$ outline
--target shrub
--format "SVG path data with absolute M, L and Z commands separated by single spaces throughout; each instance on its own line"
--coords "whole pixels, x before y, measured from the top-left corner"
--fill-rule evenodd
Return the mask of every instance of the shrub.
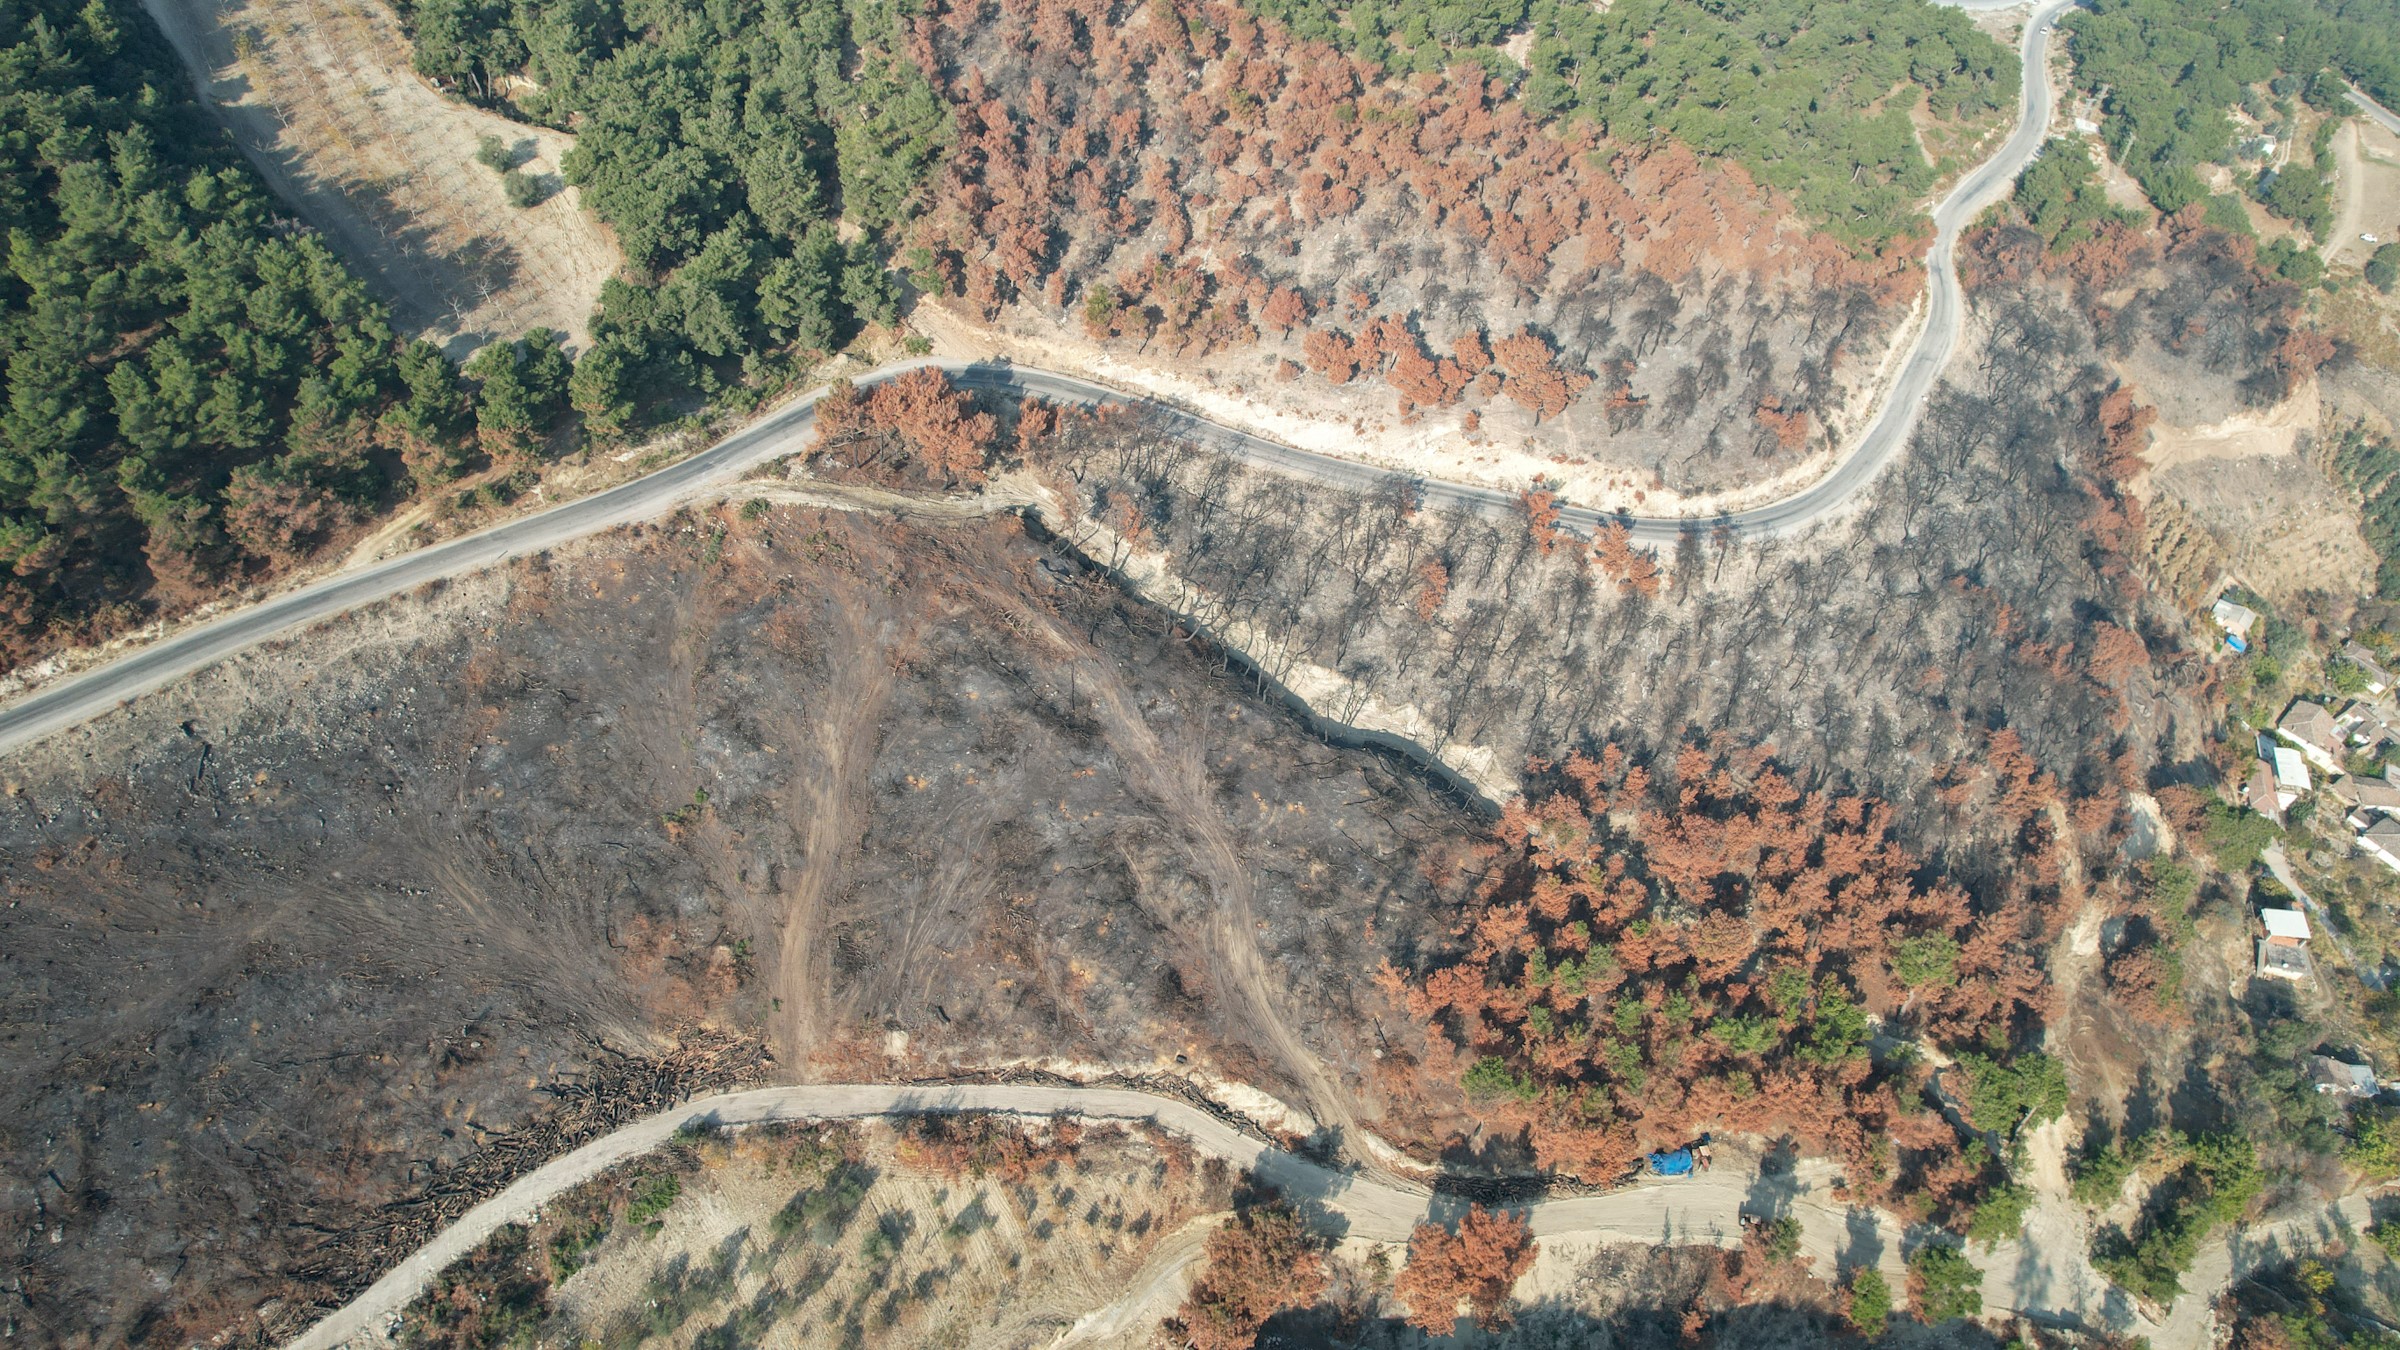
M 681 1184 L 678 1176 L 669 1173 L 647 1176 L 636 1183 L 626 1212 L 627 1222 L 637 1225 L 644 1225 L 666 1212 L 680 1196 Z
M 2203 841 L 2220 869 L 2232 873 L 2246 872 L 2255 864 L 2266 846 L 2279 834 L 2272 821 L 2255 812 L 2213 799 L 2205 807 Z
M 2256 233 L 2238 196 L 2228 193 L 2212 194 L 2206 201 L 2203 219 L 2205 224 L 2234 234 L 2255 239 Z
M 2114 1202 L 2121 1193 L 2125 1180 L 2136 1171 L 2146 1150 L 2146 1139 L 2131 1142 L 2117 1141 L 2078 1160 L 2074 1166 L 2071 1193 L 2077 1203 L 2094 1207 L 2104 1207 Z
M 1863 1335 L 1872 1338 L 1879 1337 L 1885 1332 L 1892 1307 L 1891 1291 L 1885 1278 L 1874 1267 L 1863 1267 L 1853 1275 L 1848 1292 L 1846 1315 L 1852 1326 Z
M 1921 1315 L 1929 1323 L 1978 1316 L 1982 1309 L 1980 1290 L 1982 1275 L 1961 1249 L 1944 1245 L 1926 1245 L 1907 1258 L 1911 1274 L 1921 1289 L 1916 1304 Z
M 595 1219 L 570 1221 L 559 1226 L 551 1235 L 547 1245 L 553 1279 L 563 1281 L 582 1266 L 587 1255 L 605 1239 L 609 1230 L 608 1218 L 604 1215 Z
M 1820 987 L 1807 1039 L 1799 1048 L 1801 1057 L 1822 1066 L 1830 1066 L 1865 1056 L 1872 1037 L 1872 1026 L 1867 1013 L 1834 978 L 1828 977 Z
M 1530 1102 L 1538 1091 L 1529 1078 L 1510 1069 L 1506 1061 L 1498 1056 L 1486 1056 L 1468 1069 L 1461 1083 L 1471 1097 L 1482 1098 L 1511 1097 Z
M 2185 1146 L 2186 1164 L 2171 1202 L 2145 1217 L 2137 1237 L 2116 1236 L 2095 1250 L 2094 1265 L 2103 1275 L 2127 1291 L 2162 1306 L 2171 1303 L 2182 1292 L 2179 1278 L 2191 1268 L 2201 1241 L 2212 1228 L 2240 1217 L 2264 1185 L 2255 1143 L 2236 1133 L 2202 1136 Z
M 2400 282 L 2400 243 L 2385 243 L 2378 247 L 2364 268 L 2365 279 L 2379 290 L 2390 294 Z
M 501 181 L 505 198 L 512 207 L 527 208 L 537 204 L 546 197 L 545 185 L 542 180 L 521 170 L 512 168 L 503 173 Z
M 2376 1179 L 2387 1179 L 2400 1174 L 2400 1124 L 2389 1107 L 2364 1107 L 2354 1115 L 2352 1137 L 2343 1145 L 2342 1152 L 2345 1161 Z
M 1993 1244 L 2009 1240 L 2020 1233 L 2032 1200 L 2030 1189 L 2012 1181 L 1992 1188 L 1976 1208 L 1968 1226 L 1967 1235 L 1970 1240 Z
M 1902 940 L 1895 946 L 1892 967 L 1902 984 L 1912 989 L 1927 987 L 1947 987 L 1956 984 L 1956 964 L 1959 953 L 1957 941 L 1946 933 L 1930 933 Z
M 2390 1257 L 2400 1261 L 2400 1223 L 2387 1219 L 2375 1222 L 2368 1229 L 2367 1236 Z
M 475 158 L 481 164 L 495 172 L 504 173 L 514 168 L 515 158 L 511 150 L 501 137 L 489 133 L 478 136 L 478 146 Z
M 1798 1219 L 1789 1215 L 1762 1222 L 1759 1227 L 1763 1253 L 1768 1261 L 1777 1263 L 1790 1262 L 1798 1257 L 1802 1238 L 1802 1227 Z
M 482 1246 L 441 1274 L 425 1294 L 405 1310 L 396 1340 L 410 1346 L 532 1347 L 548 1307 L 549 1283 L 531 1259 L 530 1231 L 519 1224 L 500 1227 Z
M 2056 1059 L 2030 1050 L 2005 1063 L 1973 1052 L 1959 1054 L 1958 1061 L 1971 1079 L 1967 1100 L 1967 1114 L 1977 1128 L 2005 1136 L 2021 1124 L 2033 1128 L 2063 1115 L 2069 1098 L 2063 1068 Z
M 796 1192 L 772 1218 L 770 1228 L 776 1239 L 787 1239 L 804 1232 L 819 1244 L 829 1244 L 839 1238 L 861 1206 L 876 1175 L 872 1169 L 856 1162 L 844 1161 L 833 1166 L 819 1185 Z
M 1735 1052 L 1762 1055 L 1772 1051 L 1780 1042 L 1782 1033 L 1772 1018 L 1761 1016 L 1731 1016 L 1714 1019 L 1707 1029 L 1707 1035 Z

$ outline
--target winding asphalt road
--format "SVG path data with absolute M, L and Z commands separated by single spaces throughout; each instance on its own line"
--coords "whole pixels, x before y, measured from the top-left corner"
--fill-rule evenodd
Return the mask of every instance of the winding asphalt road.
M 593 496 L 307 585 L 202 623 L 113 661 L 54 683 L 0 710 L 0 756 L 120 705 L 257 643 L 441 578 L 526 556 L 714 494 L 759 462 L 804 449 L 812 429 L 817 393 L 686 461 Z M 1778 536 L 1804 529 L 1849 503 L 1901 452 L 1957 342 L 1964 308 L 1952 257 L 1959 233 L 1980 211 L 2006 193 L 2044 138 L 2053 100 L 2045 76 L 2049 24 L 2071 0 L 2043 0 L 2026 24 L 2021 53 L 2024 75 L 2019 125 L 1999 151 L 1959 183 L 1935 211 L 1936 236 L 1928 254 L 1928 316 L 1878 414 L 1858 443 L 1823 480 L 1780 502 L 1711 519 L 1610 516 L 1588 508 L 1567 507 L 1562 522 L 1588 531 L 1609 520 L 1623 521 L 1644 543 L 1671 544 L 1688 531 L 1720 528 L 1751 536 Z M 1387 470 L 1281 445 L 1162 405 L 1160 412 L 1190 441 L 1258 466 L 1360 490 L 1371 490 L 1391 477 Z M 920 360 L 879 368 L 856 381 L 869 385 L 930 364 L 972 387 L 1085 404 L 1130 400 L 1119 391 L 1068 375 L 1009 365 Z M 1427 480 L 1417 485 L 1428 508 L 1491 512 L 1514 510 L 1515 494 L 1469 485 Z M 1963 0 L 1965 8 L 1992 7 L 1988 0 Z
M 2352 83 L 2346 86 L 2347 96 L 2364 114 L 2396 135 L 2400 135 L 2400 115 L 2376 101 Z

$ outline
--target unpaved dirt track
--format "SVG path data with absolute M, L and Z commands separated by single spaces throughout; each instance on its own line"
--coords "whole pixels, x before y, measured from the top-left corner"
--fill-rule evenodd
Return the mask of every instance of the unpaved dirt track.
M 879 1085 L 795 1085 L 724 1094 L 653 1115 L 548 1163 L 468 1213 L 354 1300 L 291 1343 L 292 1350 L 331 1350 L 382 1327 L 437 1275 L 508 1223 L 525 1221 L 551 1197 L 659 1146 L 689 1123 L 727 1125 L 973 1110 L 1044 1116 L 1066 1112 L 1090 1119 L 1147 1121 L 1189 1139 L 1197 1148 L 1252 1173 L 1307 1209 L 1323 1209 L 1350 1237 L 1405 1242 L 1418 1222 L 1464 1208 L 1451 1198 L 1336 1171 L 1258 1141 L 1218 1118 L 1179 1100 L 1123 1089 L 1004 1085 L 925 1086 Z M 1727 1169 L 1675 1181 L 1651 1183 L 1607 1194 L 1536 1203 L 1527 1212 L 1536 1236 L 1569 1235 L 1631 1243 L 1739 1244 L 1744 1205 L 1772 1203 L 1803 1222 L 1803 1250 L 1823 1263 L 1870 1254 L 1896 1288 L 1905 1287 L 1901 1233 L 1887 1217 L 1849 1209 L 1825 1196 L 1823 1168 L 1766 1181 Z M 1172 1266 L 1147 1274 L 1164 1285 Z
M 1148 1122 L 1187 1138 L 1198 1148 L 1249 1172 L 1352 1237 L 1404 1243 L 1418 1222 L 1456 1212 L 1463 1202 L 1320 1165 L 1263 1143 L 1184 1101 L 1124 1089 L 1013 1085 L 916 1086 L 912 1085 L 794 1085 L 722 1094 L 658 1113 L 552 1161 L 472 1210 L 355 1299 L 290 1344 L 289 1350 L 333 1350 L 383 1326 L 446 1267 L 470 1253 L 506 1224 L 529 1220 L 553 1196 L 658 1147 L 689 1124 L 735 1125 L 977 1110 Z M 1650 1182 L 1606 1194 L 1536 1202 L 1525 1210 L 1536 1237 L 1573 1236 L 1607 1242 L 1739 1245 L 1744 1214 L 1788 1213 L 1803 1224 L 1802 1249 L 1821 1273 L 1873 1260 L 1897 1290 L 1906 1286 L 1902 1231 L 1888 1215 L 1849 1207 L 1830 1199 L 1831 1168 L 1805 1165 L 1792 1175 L 1768 1177 L 1726 1169 L 1669 1182 Z M 2081 1249 L 2061 1253 L 2055 1243 L 2010 1242 L 1971 1253 L 1985 1272 L 1985 1315 L 2025 1314 L 2049 1324 L 2085 1325 L 2148 1338 L 2159 1350 L 2192 1350 L 2204 1341 L 2215 1296 L 2237 1277 L 2335 1241 L 2357 1242 L 2369 1219 L 2367 1197 L 2358 1195 L 2205 1243 L 2166 1322 L 2153 1321 L 2112 1288 L 2102 1290 L 2098 1307 L 2076 1305 L 2086 1295 Z M 1199 1257 L 1205 1234 L 1178 1233 L 1145 1263 L 1139 1287 L 1086 1320 L 1116 1330 L 1171 1287 L 1183 1266 Z
M 1082 1317 L 1053 1343 L 1056 1348 L 1122 1336 L 1149 1321 L 1163 1318 L 1181 1301 L 1189 1286 L 1189 1268 L 1202 1257 L 1208 1237 L 1231 1215 L 1226 1211 L 1197 1217 L 1160 1240 L 1118 1298 Z

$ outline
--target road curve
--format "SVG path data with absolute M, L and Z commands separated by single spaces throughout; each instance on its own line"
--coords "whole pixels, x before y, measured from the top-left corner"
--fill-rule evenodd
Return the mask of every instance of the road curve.
M 350 1302 L 289 1343 L 286 1350 L 330 1350 L 359 1344 L 404 1309 L 441 1271 L 472 1252 L 506 1224 L 529 1221 L 562 1192 L 656 1149 L 689 1124 L 720 1126 L 977 1111 L 1153 1123 L 1283 1192 L 1327 1232 L 1400 1243 L 1440 1205 L 1445 1218 L 1459 1203 L 1424 1190 L 1345 1173 L 1266 1144 L 1183 1100 L 1128 1089 L 1025 1085 L 865 1085 L 772 1086 L 703 1098 L 648 1116 L 549 1162 L 463 1215 Z M 1603 1243 L 1739 1245 L 1743 1215 L 1791 1215 L 1803 1225 L 1802 1250 L 1823 1274 L 1873 1261 L 1896 1289 L 1907 1286 L 1903 1251 L 1916 1245 L 1888 1215 L 1832 1200 L 1833 1166 L 1804 1163 L 1794 1173 L 1770 1177 L 1728 1168 L 1672 1181 L 1652 1181 L 1604 1194 L 1535 1202 L 1523 1210 L 1536 1237 Z M 2355 1246 L 2370 1216 L 2368 1196 L 2361 1194 L 2292 1212 L 2206 1242 L 2167 1319 L 2153 1321 L 2113 1288 L 2079 1289 L 2062 1251 L 2014 1239 L 1971 1253 L 1982 1271 L 1985 1315 L 2020 1314 L 2048 1325 L 2101 1329 L 2148 1339 L 2165 1350 L 2194 1350 L 2204 1342 L 2216 1294 L 2251 1271 L 2341 1242 Z
M 690 1123 L 737 1124 L 990 1110 L 1041 1117 L 1065 1111 L 1086 1119 L 1148 1122 L 1186 1137 L 1200 1150 L 1250 1172 L 1348 1236 L 1404 1243 L 1417 1223 L 1435 1213 L 1433 1194 L 1343 1173 L 1276 1148 L 1181 1100 L 1124 1089 L 1018 1085 L 800 1085 L 749 1090 L 704 1098 L 649 1116 L 551 1161 L 463 1215 L 354 1299 L 289 1344 L 289 1350 L 334 1350 L 382 1327 L 448 1266 L 470 1253 L 506 1224 L 526 1221 L 560 1193 L 656 1148 Z M 1875 1259 L 1896 1288 L 1904 1287 L 1900 1231 L 1888 1218 L 1828 1201 L 1814 1186 L 1829 1179 L 1823 1169 L 1768 1181 L 1726 1170 L 1597 1195 L 1541 1202 L 1527 1208 L 1535 1235 L 1633 1243 L 1739 1244 L 1744 1204 L 1764 1206 L 1770 1189 L 1776 1210 L 1801 1219 L 1804 1250 L 1826 1256 L 1858 1253 Z
M 201 624 L 94 669 L 56 682 L 0 710 L 0 756 L 108 710 L 259 642 L 425 583 L 538 552 L 622 524 L 655 516 L 734 481 L 749 467 L 806 446 L 820 389 L 766 420 L 682 462 L 595 495 L 304 586 Z M 1722 528 L 1744 535 L 1775 536 L 1803 529 L 1850 502 L 1900 453 L 1958 339 L 1964 309 L 1953 261 L 1957 235 L 1978 212 L 2005 192 L 2042 143 L 2052 103 L 2045 72 L 2049 23 L 2072 0 L 2045 0 L 2029 15 L 2020 52 L 2024 72 L 2019 126 L 2000 150 L 1959 183 L 1935 211 L 1936 236 L 1928 254 L 1928 316 L 1878 414 L 1851 452 L 1820 482 L 1780 502 L 1711 519 L 1629 517 L 1569 506 L 1562 523 L 1588 531 L 1607 520 L 1623 521 L 1643 543 L 1672 544 L 1688 530 Z M 1189 440 L 1260 466 L 1363 491 L 1393 476 L 1383 469 L 1283 445 L 1152 403 Z M 869 385 L 927 365 L 942 368 L 968 386 L 1084 404 L 1138 400 L 1100 384 L 1053 372 L 1006 365 L 919 360 L 882 367 L 856 380 Z M 1515 494 L 1488 488 L 1428 480 L 1419 484 L 1425 506 L 1458 510 L 1512 510 Z
M 2400 135 L 2400 115 L 2376 101 L 2354 84 L 2346 84 L 2347 96 L 2365 115 L 2396 135 Z

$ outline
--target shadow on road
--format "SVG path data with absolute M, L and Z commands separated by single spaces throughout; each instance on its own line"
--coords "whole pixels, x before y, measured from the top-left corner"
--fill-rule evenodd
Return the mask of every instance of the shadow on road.
M 1854 1207 L 1848 1210 L 1844 1222 L 1844 1244 L 1837 1258 L 1837 1268 L 1845 1280 L 1855 1270 L 1880 1265 L 1886 1243 L 1873 1209 Z
M 1797 1141 L 1787 1134 L 1778 1140 L 1759 1160 L 1758 1171 L 1743 1199 L 1738 1213 L 1745 1219 L 1771 1221 L 1787 1216 L 1793 1202 L 1803 1190 L 1795 1174 L 1799 1153 Z

